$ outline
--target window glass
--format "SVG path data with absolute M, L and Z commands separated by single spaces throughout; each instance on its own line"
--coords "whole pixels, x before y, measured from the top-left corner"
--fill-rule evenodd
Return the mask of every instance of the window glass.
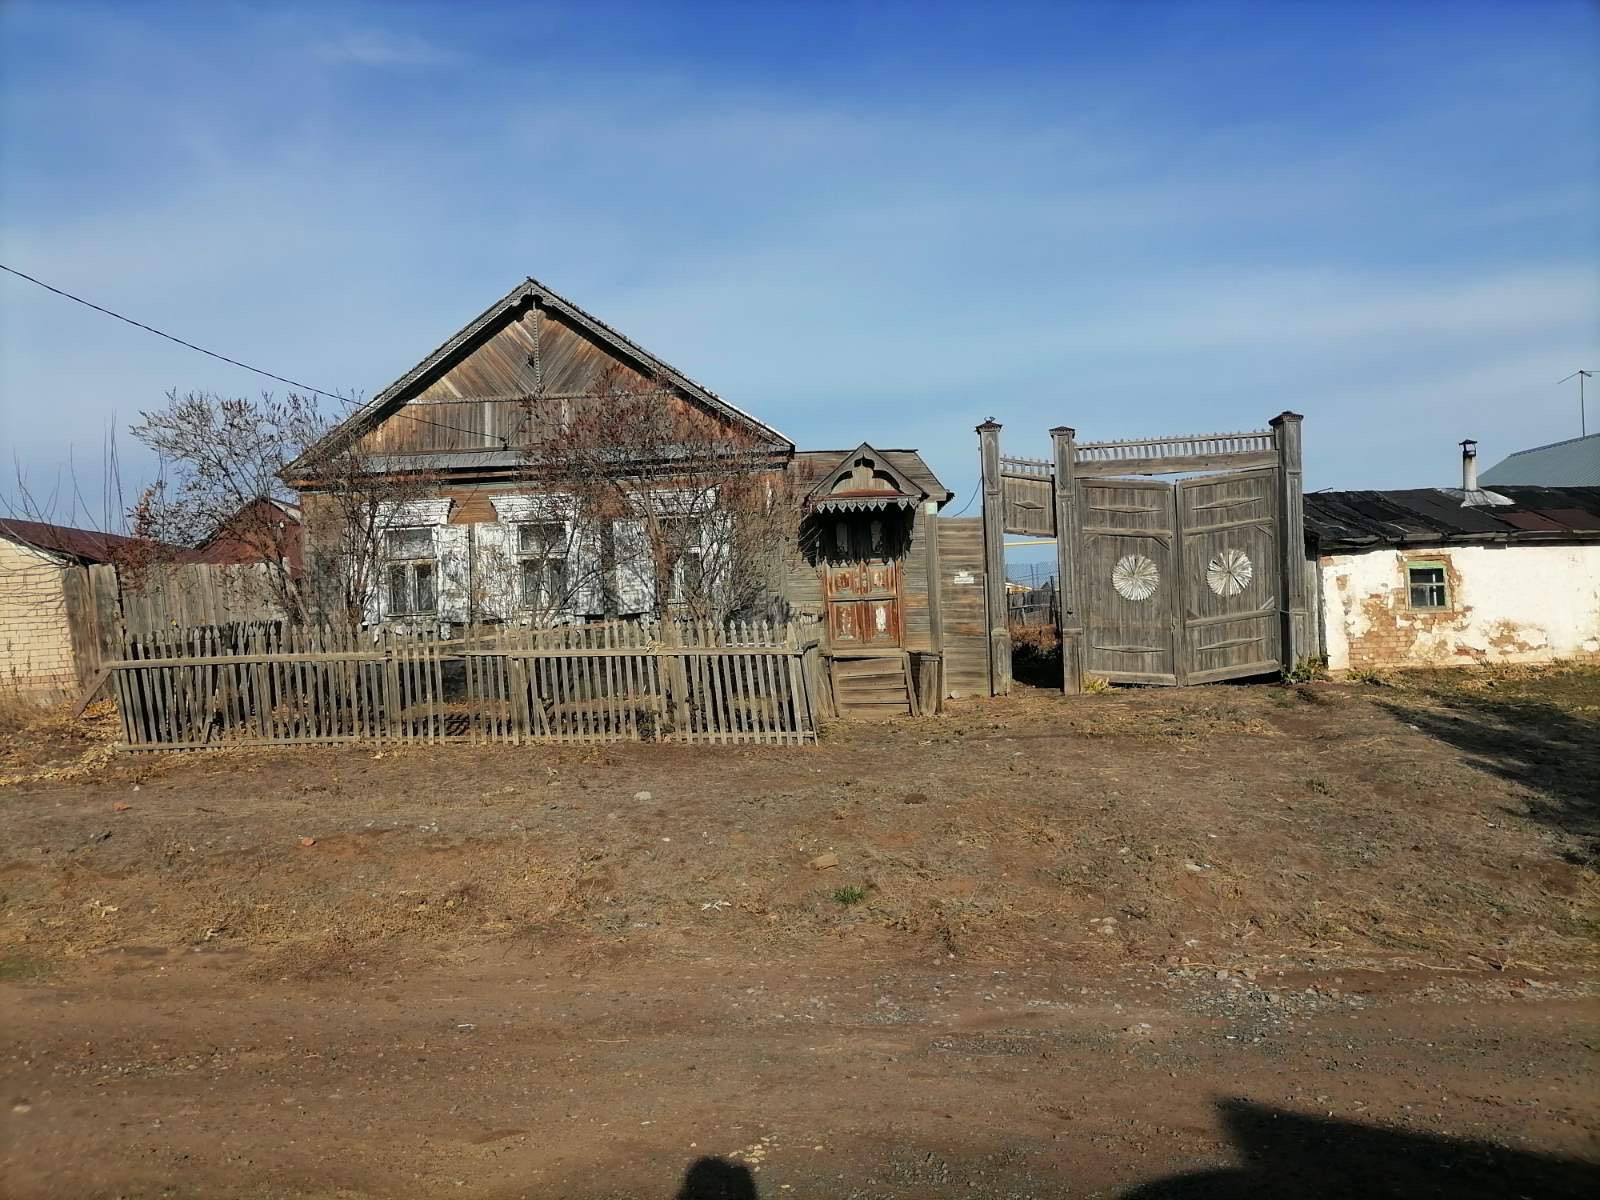
M 435 609 L 434 569 L 431 563 L 418 563 L 411 566 L 414 576 L 415 604 L 414 611 L 420 613 L 432 613 Z
M 402 564 L 390 565 L 387 571 L 388 610 L 392 613 L 406 613 L 409 608 L 409 602 L 406 567 Z
M 564 558 L 545 559 L 544 568 L 546 599 L 550 602 L 558 602 L 565 597 L 567 589 L 567 566 Z
M 390 558 L 430 557 L 433 553 L 432 532 L 430 528 L 407 528 L 388 531 L 386 539 L 387 553 Z
M 1444 567 L 1437 565 L 1420 565 L 1408 567 L 1409 604 L 1412 609 L 1442 609 L 1448 607 L 1447 585 Z
M 525 523 L 518 526 L 519 552 L 525 554 L 533 553 L 542 555 L 559 552 L 564 541 L 564 526 L 558 522 Z

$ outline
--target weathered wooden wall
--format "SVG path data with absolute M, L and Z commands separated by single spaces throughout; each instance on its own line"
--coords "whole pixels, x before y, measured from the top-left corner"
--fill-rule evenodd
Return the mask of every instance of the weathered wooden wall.
M 919 507 L 914 516 L 908 550 L 902 562 L 901 584 L 902 594 L 903 647 L 912 651 L 931 651 L 937 648 L 934 644 L 930 618 L 927 540 L 930 520 L 924 509 Z
M 954 698 L 988 695 L 989 691 L 988 626 L 986 611 L 983 533 L 981 518 L 940 518 L 936 522 L 939 562 L 946 694 Z
M 522 446 L 557 429 L 578 410 L 606 370 L 619 364 L 633 383 L 643 383 L 643 375 L 558 314 L 528 308 L 513 316 L 425 386 L 401 408 L 368 432 L 360 442 L 365 452 L 380 454 L 492 449 Z M 663 397 L 662 402 L 686 406 L 681 397 Z
M 89 683 L 102 663 L 119 655 L 124 634 L 116 567 L 107 564 L 68 568 L 64 576 L 65 611 L 79 685 Z
M 136 574 L 122 572 L 120 579 L 121 622 L 126 633 L 140 636 L 167 629 L 273 620 L 283 615 L 271 584 L 269 567 L 264 564 L 190 564 L 151 567 Z

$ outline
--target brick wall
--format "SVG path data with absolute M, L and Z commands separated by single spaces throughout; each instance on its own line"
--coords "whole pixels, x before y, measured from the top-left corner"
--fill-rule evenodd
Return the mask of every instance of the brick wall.
M 28 693 L 73 689 L 77 681 L 63 589 L 64 567 L 48 557 L 0 537 L 0 688 Z

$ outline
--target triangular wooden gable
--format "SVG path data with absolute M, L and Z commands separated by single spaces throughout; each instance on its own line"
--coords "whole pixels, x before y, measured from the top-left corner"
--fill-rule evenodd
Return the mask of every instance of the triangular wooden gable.
M 508 449 L 529 418 L 529 403 L 557 408 L 566 402 L 592 393 L 599 377 L 616 363 L 641 379 L 651 375 L 668 383 L 676 402 L 691 405 L 782 453 L 794 450 L 792 441 L 729 403 L 531 277 L 513 289 L 346 420 L 301 460 L 313 462 L 318 452 L 359 437 L 367 454 L 482 452 Z
M 846 454 L 830 469 L 824 473 L 807 497 L 808 506 L 818 512 L 865 511 L 893 508 L 907 509 L 916 507 L 928 498 L 929 492 L 908 479 L 890 464 L 882 453 L 864 442 L 857 449 Z

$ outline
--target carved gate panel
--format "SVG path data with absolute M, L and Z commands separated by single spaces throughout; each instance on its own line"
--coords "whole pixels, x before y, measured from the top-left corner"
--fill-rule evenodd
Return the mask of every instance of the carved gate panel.
M 1277 669 L 1280 663 L 1278 544 L 1280 524 L 1276 517 L 1275 472 L 1270 469 L 1200 477 L 1181 481 L 1176 488 L 1182 533 L 1183 620 L 1183 659 L 1180 672 L 1185 683 L 1198 683 L 1260 674 Z
M 1088 671 L 1116 682 L 1176 684 L 1180 668 L 1174 618 L 1180 600 L 1174 550 L 1176 542 L 1175 491 L 1171 484 L 1153 481 L 1097 480 L 1080 484 L 1082 519 L 1079 559 L 1085 599 L 1084 655 Z

